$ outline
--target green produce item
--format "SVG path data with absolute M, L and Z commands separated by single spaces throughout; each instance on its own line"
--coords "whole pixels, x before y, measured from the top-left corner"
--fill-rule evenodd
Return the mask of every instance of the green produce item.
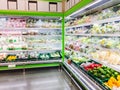
M 103 81 L 103 82 L 107 80 L 111 77 L 117 78 L 118 75 L 120 75 L 120 73 L 108 67 L 104 66 L 98 68 L 96 68 L 92 70 L 89 70 L 88 73 L 89 73 L 95 77 L 95 78 L 99 78 L 98 79 Z
M 44 54 L 42 54 L 41 57 L 41 59 L 46 59 L 46 55 Z
M 50 53 L 50 57 L 53 58 L 59 58 L 60 57 L 60 53 L 58 52 L 53 52 L 55 53 Z
M 71 58 L 73 62 L 78 63 L 80 63 L 88 61 L 90 59 L 88 59 L 84 57 L 73 57 Z

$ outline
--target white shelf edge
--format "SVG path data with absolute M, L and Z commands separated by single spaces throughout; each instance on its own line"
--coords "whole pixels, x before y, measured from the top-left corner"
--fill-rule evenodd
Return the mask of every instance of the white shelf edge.
M 41 60 L 37 61 L 32 61 L 20 62 L 12 62 L 4 63 L 0 63 L 0 66 L 4 66 L 13 65 L 18 65 L 31 64 L 44 63 L 51 63 L 58 62 L 62 62 L 62 60 L 58 59 L 60 60 L 43 60 L 39 61 Z
M 120 16 L 116 17 L 114 17 L 106 19 L 93 22 L 81 24 L 82 25 L 77 25 L 69 27 L 64 28 L 66 29 L 75 28 L 77 27 L 88 26 L 92 25 L 96 23 L 98 24 L 107 23 L 111 22 L 120 21 Z
M 89 79 L 87 76 L 85 76 L 84 74 L 78 70 L 77 68 L 74 67 L 74 68 L 71 65 L 68 64 L 68 65 L 66 61 L 63 63 L 66 64 L 66 66 L 70 69 L 70 71 L 72 71 L 79 80 L 79 81 L 82 81 L 82 83 L 84 83 L 84 85 L 86 85 L 88 90 L 96 90 L 96 88 L 93 86 L 93 83 L 97 87 L 97 89 L 102 90 L 99 86 L 97 86 L 93 81 Z M 90 81 L 88 82 L 88 80 Z M 74 68 L 76 68 L 74 69 Z M 78 72 L 79 71 L 79 72 Z
M 35 44 L 39 44 L 37 45 L 42 44 L 40 45 L 49 44 L 53 44 L 51 45 L 56 44 L 54 45 L 58 44 L 61 44 L 61 42 L 45 42 L 47 43 L 43 42 L 38 42 L 40 41 L 36 42 L 38 41 L 34 42 L 26 42 L 28 43 L 32 44 L 30 43 Z
M 10 28 L 0 27 L 0 29 L 5 30 L 12 30 L 10 31 L 15 30 L 44 30 L 42 29 L 46 30 L 44 29 L 48 30 L 55 29 L 53 30 L 58 29 L 56 30 L 60 29 L 59 30 L 63 28 Z
M 61 36 L 63 35 L 20 35 L 23 37 L 32 37 L 37 36 L 41 37 L 42 36 L 42 37 L 55 36 Z M 1 34 L 1 36 L 2 36 L 2 35 Z
M 92 37 L 93 36 L 106 37 L 120 37 L 120 34 L 66 34 L 66 36 L 88 36 Z
M 53 49 L 49 50 L 44 49 L 42 50 L 12 50 L 0 51 L 0 53 L 4 53 L 11 52 L 25 52 L 36 51 L 43 52 L 56 51 L 61 51 L 61 49 L 55 49 L 51 50 Z
M 66 34 L 66 36 L 92 36 L 89 34 Z

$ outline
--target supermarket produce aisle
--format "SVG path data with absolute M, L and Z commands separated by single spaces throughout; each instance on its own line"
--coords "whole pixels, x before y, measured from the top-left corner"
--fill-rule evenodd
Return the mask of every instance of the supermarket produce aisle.
M 42 68 L 38 69 L 30 69 L 26 70 L 26 72 L 24 75 L 21 70 L 19 71 L 14 71 L 16 70 L 12 71 L 0 72 L 0 90 L 78 90 L 75 85 L 72 84 L 70 79 L 66 76 L 65 72 L 57 70 L 59 69 L 57 68 L 51 68 L 43 69 L 45 68 Z

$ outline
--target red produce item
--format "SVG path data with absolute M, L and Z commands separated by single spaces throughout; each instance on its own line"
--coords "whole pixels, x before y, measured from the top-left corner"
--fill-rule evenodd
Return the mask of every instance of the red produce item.
M 87 70 L 93 70 L 95 68 L 103 66 L 101 64 L 97 64 L 91 63 L 90 65 L 86 66 L 84 66 L 84 69 Z

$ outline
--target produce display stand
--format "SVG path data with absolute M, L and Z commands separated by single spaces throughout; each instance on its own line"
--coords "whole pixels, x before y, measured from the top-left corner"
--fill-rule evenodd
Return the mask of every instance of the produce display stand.
M 119 67 L 120 67 L 119 63 L 117 63 L 117 58 L 112 59 L 112 55 L 116 55 L 112 53 L 113 52 L 117 53 L 118 54 L 120 53 L 120 49 L 118 47 L 117 48 L 115 43 L 119 42 L 119 38 L 120 38 L 119 34 L 119 30 L 118 28 L 118 32 L 116 28 L 112 29 L 113 25 L 116 27 L 120 22 L 120 14 L 118 13 L 119 11 L 120 2 L 116 2 L 118 3 L 112 5 L 108 4 L 102 5 L 97 8 L 93 6 L 94 7 L 89 7 L 92 8 L 93 8 L 93 10 L 89 10 L 89 8 L 86 9 L 81 9 L 80 11 L 70 15 L 66 18 L 65 25 L 65 57 L 64 68 L 65 66 L 68 70 L 68 73 L 72 75 L 71 76 L 75 75 L 77 79 L 79 79 L 78 81 L 82 82 L 82 83 L 87 89 L 85 90 L 110 90 L 116 87 L 117 88 L 119 89 L 120 86 L 114 85 L 110 85 L 110 82 L 112 82 L 112 78 L 116 80 L 117 83 L 117 79 L 116 76 L 111 74 L 111 76 L 110 77 L 110 72 L 108 76 L 107 75 L 103 81 L 102 78 L 95 78 L 98 76 L 92 75 L 96 73 L 92 74 L 88 71 L 81 67 L 81 64 L 88 65 L 89 67 L 90 62 L 82 62 L 83 59 L 80 59 L 84 57 L 89 59 L 95 61 L 95 63 L 100 64 L 107 67 L 108 68 L 110 68 L 114 70 L 114 72 L 110 71 L 114 74 L 116 72 L 118 73 L 117 77 L 118 76 L 120 75 L 120 71 Z M 90 85 L 92 83 L 87 80 L 89 83 L 89 85 L 84 84 L 85 81 L 80 80 L 81 76 L 82 77 L 80 72 L 82 72 L 84 76 L 90 77 L 88 78 L 95 83 L 92 84 L 94 85 Z M 107 58 L 107 54 L 104 53 L 107 52 L 107 51 L 111 53 L 111 56 L 109 53 L 108 56 L 110 58 Z M 100 75 L 108 74 L 108 72 L 103 73 Z M 98 89 L 94 86 L 96 85 L 100 88 Z M 88 87 L 86 86 L 93 86 L 95 88 Z M 100 9 L 102 10 L 99 12 L 96 11 Z M 112 42 L 112 40 L 113 38 L 115 42 Z M 107 41 L 108 42 L 104 42 L 104 39 Z M 92 70 L 91 68 L 91 71 L 94 71 L 94 69 Z M 97 72 L 97 73 L 101 73 L 102 72 Z M 111 29 L 109 28 L 111 25 Z M 105 43 L 109 43 L 109 45 L 107 44 Z M 120 62 L 119 59 L 118 62 Z M 98 24 L 98 29 L 97 27 Z M 101 31 L 104 30 L 106 31 Z M 108 28 L 107 26 L 108 24 Z M 105 27 L 106 25 L 106 29 Z M 100 41 L 101 39 L 101 43 Z
M 22 48 L 22 50 L 15 50 L 10 48 L 10 50 L 6 50 L 0 51 L 0 53 L 4 53 L 5 52 L 10 53 L 27 52 L 32 52 L 36 51 L 37 53 L 40 52 L 47 52 L 43 55 L 40 53 L 39 57 L 35 58 L 34 57 L 27 59 L 26 58 L 22 61 L 21 57 L 18 61 L 14 62 L 10 61 L 2 62 L 0 64 L 0 71 L 6 70 L 23 69 L 23 70 L 31 68 L 48 67 L 61 67 L 76 85 L 80 90 L 82 89 L 87 90 L 109 90 L 110 88 L 105 85 L 104 82 L 97 78 L 93 75 L 87 71 L 82 67 L 80 65 L 85 63 L 88 61 L 84 62 L 75 63 L 72 59 L 73 55 L 76 55 L 77 59 L 79 56 L 88 58 L 89 59 L 88 62 L 91 62 L 92 59 L 96 64 L 101 64 L 110 68 L 120 73 L 120 66 L 118 65 L 109 64 L 108 62 L 104 62 L 103 60 L 96 59 L 92 56 L 91 55 L 92 50 L 95 52 L 94 49 L 97 51 L 98 50 L 107 50 L 105 51 L 111 50 L 114 52 L 119 52 L 119 49 L 120 47 L 116 48 L 110 48 L 110 45 L 107 49 L 107 47 L 103 45 L 99 45 L 96 41 L 101 39 L 102 38 L 107 38 L 106 40 L 106 42 L 108 38 L 119 38 L 120 36 L 117 32 L 115 33 L 91 33 L 92 31 L 91 29 L 94 24 L 101 24 L 101 26 L 107 23 L 113 23 L 120 22 L 120 16 L 118 16 L 102 19 L 104 20 L 98 20 L 90 22 L 85 22 L 84 21 L 84 18 L 87 18 L 82 16 L 81 16 L 78 14 L 77 18 L 71 19 L 72 20 L 76 20 L 80 18 L 80 17 L 84 17 L 82 19 L 84 23 L 80 23 L 77 26 L 76 23 L 72 22 L 73 25 L 70 25 L 66 26 L 67 20 L 68 22 L 71 21 L 67 18 L 70 16 L 75 12 L 85 6 L 93 2 L 95 0 L 81 0 L 81 1 L 72 7 L 65 11 L 64 9 L 63 12 L 44 12 L 28 11 L 8 10 L 0 10 L 0 13 L 1 17 L 10 17 L 14 18 L 19 17 L 19 18 L 23 17 L 32 18 L 41 18 L 48 19 L 48 18 L 52 20 L 53 19 L 60 20 L 61 22 L 61 27 L 57 28 L 59 27 L 49 28 L 51 27 L 43 28 L 36 27 L 28 28 L 16 28 L 18 31 L 22 29 L 29 32 L 29 30 L 34 30 L 34 31 L 38 30 L 43 31 L 49 30 L 48 31 L 55 29 L 53 30 L 61 30 L 61 34 L 60 34 L 57 36 L 61 38 L 61 42 L 59 39 L 61 46 L 61 48 L 57 49 L 50 50 L 50 51 L 46 49 L 45 50 L 39 49 L 41 50 L 36 49 L 32 50 L 26 50 L 26 48 Z M 52 57 L 51 51 L 58 51 L 62 52 L 58 55 L 61 57 L 57 57 L 57 55 L 58 54 L 53 54 L 53 56 L 55 55 L 56 57 Z M 74 48 L 74 44 L 73 46 L 70 46 L 69 47 L 68 42 L 73 42 L 73 44 L 75 40 L 77 42 L 77 44 L 75 46 L 78 48 Z M 76 33 L 75 30 L 78 29 L 78 31 L 82 28 L 86 29 L 88 30 L 81 32 L 83 33 Z M 50 39 L 49 37 L 49 33 L 46 34 L 42 32 L 41 37 L 47 37 Z M 36 32 L 35 31 L 34 33 L 26 35 L 27 39 L 30 35 L 30 37 L 35 37 L 31 34 L 36 34 Z M 88 11 L 83 15 L 89 15 L 89 13 L 95 13 L 86 9 Z M 61 0 L 44 0 L 46 1 L 50 1 L 61 2 Z M 68 56 L 66 54 L 67 49 L 69 49 L 68 51 L 70 52 Z M 80 39 L 85 37 L 85 39 L 86 40 L 83 39 L 83 42 L 79 43 L 78 42 L 82 41 L 82 40 Z M 105 4 L 103 8 L 107 8 L 111 7 L 111 4 L 109 4 L 109 7 L 105 7 Z M 54 41 L 53 39 L 53 42 L 48 42 L 51 46 Z M 7 27 L 3 29 L 7 29 L 9 30 L 14 28 L 7 28 Z M 69 41 L 69 39 L 66 37 L 74 38 Z M 95 43 L 91 42 L 90 41 L 94 40 L 95 37 Z M 39 34 L 35 36 L 37 37 L 37 39 L 40 35 Z M 50 35 L 54 37 L 58 35 L 51 35 L 50 33 Z M 89 50 L 89 48 L 93 48 L 93 47 L 95 48 L 91 50 Z M 32 41 L 31 40 L 29 45 L 31 45 Z M 109 81 L 108 80 L 108 77 L 107 79 L 105 82 Z M 72 61 L 68 62 L 68 60 L 72 60 Z M 85 40 L 86 42 L 87 40 L 87 43 L 84 43 Z M 45 43 L 43 44 L 46 44 L 48 48 L 48 45 Z M 86 21 L 88 20 L 89 21 L 89 17 Z M 37 41 L 39 42 L 43 41 L 41 40 L 42 41 Z M 119 14 L 119 13 L 120 12 L 116 13 Z M 40 23 L 42 21 L 41 19 Z M 46 26 L 48 24 L 47 22 Z M 10 42 L 14 43 L 11 41 L 10 41 Z M 79 49 L 83 48 L 82 49 L 82 50 Z M 42 57 L 42 58 L 40 57 L 41 55 Z M 28 41 L 30 40 L 29 38 Z M 114 39 L 117 40 L 119 39 Z M 82 46 L 84 47 L 79 47 Z M 70 29 L 70 33 L 69 31 Z M 51 53 L 51 57 L 50 55 Z
M 27 59 L 22 62 L 23 61 L 22 59 L 16 62 L 8 62 L 0 63 L 0 70 L 5 70 L 20 69 L 34 68 L 43 67 L 49 67 L 60 66 L 62 61 L 61 59 L 63 58 L 50 58 L 53 60 L 44 60 L 40 61 L 42 60 L 37 60 L 37 61 L 33 59 L 34 60 L 27 60 Z M 9 17 L 9 16 L 14 18 L 15 17 L 19 18 L 26 17 L 37 17 L 37 18 L 39 17 L 58 18 L 63 16 L 63 14 L 58 12 L 36 12 L 26 11 L 28 12 L 24 11 L 10 10 L 0 10 L 1 17 L 4 17 L 5 14 L 5 17 Z M 0 29 L 9 29 L 7 30 L 13 29 L 11 30 L 15 29 L 19 31 L 20 30 L 31 30 L 35 29 L 38 30 L 40 29 L 42 32 L 42 30 L 46 30 L 46 28 L 2 28 Z M 17 50 L 18 51 L 14 50 L 5 50 L 7 51 L 0 51 L 1 53 L 4 52 L 3 53 L 5 52 L 10 53 L 10 52 L 12 53 L 17 52 L 15 53 L 20 52 L 24 51 L 25 52 L 29 51 L 31 50 Z M 48 51 L 46 50 L 36 50 L 35 51 L 44 52 L 49 52 L 49 49 Z M 56 28 L 54 28 L 47 28 L 51 30 L 54 29 Z M 60 37 L 63 35 L 59 35 Z M 34 51 L 35 50 L 32 50 L 31 51 Z M 52 51 L 54 51 L 53 49 Z M 62 41 L 61 42 L 62 44 Z M 51 53 L 51 50 L 50 51 Z

